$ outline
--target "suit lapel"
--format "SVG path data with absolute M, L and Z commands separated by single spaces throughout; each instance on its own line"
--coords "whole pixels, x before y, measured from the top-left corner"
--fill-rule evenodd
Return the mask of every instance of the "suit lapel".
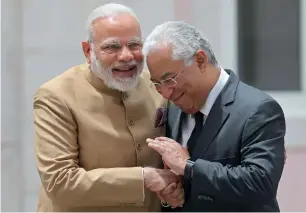
M 205 154 L 216 136 L 227 119 L 230 113 L 226 111 L 222 105 L 220 103 L 220 98 L 218 98 L 215 103 L 209 114 L 209 115 L 206 120 L 202 131 L 199 138 L 197 140 L 195 148 L 192 154 L 192 159 L 196 159 Z
M 202 131 L 200 136 L 197 140 L 195 148 L 191 157 L 193 161 L 205 155 L 216 136 L 230 115 L 230 112 L 228 108 L 229 105 L 234 102 L 236 92 L 239 80 L 235 74 L 231 70 L 226 70 L 230 76 L 229 77 L 228 81 L 219 95 L 214 104 L 206 120 Z
M 181 143 L 181 126 L 183 125 L 181 125 L 184 114 L 180 109 L 179 109 L 177 113 L 175 124 L 174 129 L 173 127 L 173 132 L 174 140 L 180 143 Z

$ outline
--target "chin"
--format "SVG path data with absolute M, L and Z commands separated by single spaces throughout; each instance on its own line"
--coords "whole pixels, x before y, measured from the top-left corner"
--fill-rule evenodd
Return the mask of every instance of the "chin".
M 193 110 L 194 112 L 193 108 L 187 107 L 179 103 L 175 103 L 175 105 L 179 107 L 181 110 L 187 114 L 192 114 Z
M 198 112 L 199 110 L 199 109 L 194 107 L 194 106 L 191 105 L 187 106 L 180 106 L 178 105 L 182 111 L 183 111 L 187 114 L 194 114 Z
M 186 109 L 181 109 L 187 114 L 193 114 L 197 112 L 193 109 L 188 108 Z
M 199 110 L 195 109 L 195 108 L 193 104 L 190 104 L 191 100 L 190 99 L 185 97 L 182 97 L 177 101 L 173 103 L 181 109 L 181 110 L 187 114 L 193 114 L 197 112 Z M 188 103 L 189 101 L 189 105 Z
M 138 75 L 133 78 L 125 77 L 127 78 L 122 78 L 119 80 L 118 78 L 112 82 L 112 87 L 120 91 L 125 92 L 133 89 L 136 88 L 139 82 L 139 77 Z

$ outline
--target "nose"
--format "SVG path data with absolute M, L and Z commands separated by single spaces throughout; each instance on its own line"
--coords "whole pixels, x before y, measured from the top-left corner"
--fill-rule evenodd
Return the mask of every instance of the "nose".
M 119 61 L 123 61 L 127 62 L 133 60 L 134 58 L 134 56 L 130 50 L 125 46 L 123 46 L 122 49 L 123 50 L 119 53 L 118 58 Z
M 164 87 L 160 87 L 162 88 L 158 89 L 158 92 L 166 99 L 170 99 L 171 96 L 173 92 L 173 88 Z

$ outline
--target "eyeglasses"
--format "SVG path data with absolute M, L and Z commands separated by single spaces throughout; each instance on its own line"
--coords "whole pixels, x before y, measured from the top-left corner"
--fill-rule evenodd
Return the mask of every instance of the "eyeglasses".
M 115 54 L 121 52 L 123 48 L 123 46 L 125 46 L 132 52 L 136 52 L 141 51 L 143 46 L 143 42 L 141 41 L 130 41 L 125 44 L 127 45 L 123 45 L 118 41 L 113 41 L 102 44 L 98 49 L 107 54 Z M 92 43 L 94 42 L 92 41 L 88 41 Z
M 177 82 L 175 79 L 181 72 L 185 67 L 185 63 L 182 67 L 173 77 L 165 79 L 159 82 L 152 82 L 152 83 L 156 88 L 157 89 L 161 89 L 162 86 L 164 86 L 168 88 L 176 86 Z

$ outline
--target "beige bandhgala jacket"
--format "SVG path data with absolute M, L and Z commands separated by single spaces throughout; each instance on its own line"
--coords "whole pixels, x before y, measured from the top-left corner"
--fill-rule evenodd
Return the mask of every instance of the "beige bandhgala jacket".
M 138 87 L 130 92 L 124 93 L 106 87 L 103 82 L 90 72 L 88 63 L 70 69 L 41 86 L 35 95 L 34 100 L 35 131 L 36 135 L 35 146 L 38 172 L 40 176 L 42 185 L 39 198 L 38 211 L 160 211 L 160 202 L 155 194 L 144 189 L 142 170 L 143 166 L 162 167 L 161 158 L 156 152 L 148 147 L 145 141 L 148 137 L 152 138 L 164 135 L 164 127 L 154 128 L 157 107 L 165 106 L 165 101 L 150 83 L 148 71 L 143 71 Z

